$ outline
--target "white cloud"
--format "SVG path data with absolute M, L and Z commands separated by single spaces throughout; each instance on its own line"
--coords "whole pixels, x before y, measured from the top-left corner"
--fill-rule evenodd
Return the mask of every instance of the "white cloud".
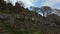
M 6 0 L 3 0 L 6 1 L 8 4 L 9 1 L 14 5 L 16 5 L 14 4 L 18 1 L 14 0 L 8 0 L 10 1 Z
M 37 5 L 34 5 L 36 4 L 34 3 L 39 4 L 39 1 L 41 5 L 40 6 L 52 6 L 50 7 L 55 8 L 55 4 L 60 2 L 60 0 L 11 0 L 13 5 L 15 5 L 15 2 L 18 1 L 22 1 L 25 5 L 25 7 L 35 6 L 39 6 Z M 60 8 L 60 6 L 58 7 L 57 5 L 57 8 Z M 8 0 L 4 0 L 6 1 Z
M 18 1 L 22 1 L 25 5 L 25 7 L 27 7 L 34 6 L 30 0 L 11 0 L 13 5 L 16 5 L 14 4 Z M 5 0 L 3 1 L 7 1 L 9 0 Z
M 59 2 L 60 2 L 60 0 L 46 0 L 45 3 L 44 1 L 42 5 L 45 6 L 49 6 L 53 7 L 53 5 L 54 5 Z
M 38 0 L 31 0 L 31 2 L 35 2 L 34 3 L 38 2 Z
M 19 0 L 17 1 L 22 1 L 25 5 L 27 7 L 34 6 L 30 0 Z

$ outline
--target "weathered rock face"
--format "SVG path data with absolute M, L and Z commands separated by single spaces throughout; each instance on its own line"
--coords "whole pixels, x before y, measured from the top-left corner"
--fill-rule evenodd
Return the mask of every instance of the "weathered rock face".
M 35 19 L 32 19 L 32 18 L 31 19 L 29 18 L 29 19 L 25 19 L 25 16 L 24 15 L 22 16 L 22 15 L 19 16 L 18 17 L 17 19 L 15 19 L 15 21 L 14 21 L 14 29 L 15 31 L 27 31 L 30 32 L 33 31 L 34 32 L 34 31 L 43 31 L 44 33 L 47 33 L 48 32 L 48 33 L 55 34 L 58 33 L 59 34 L 58 32 L 59 31 L 57 27 L 57 24 L 55 23 L 55 21 L 51 21 L 48 19 L 45 18 L 45 20 L 44 19 L 40 17 L 40 19 L 37 18 L 37 17 L 34 17 Z M 36 21 L 36 19 L 38 20 Z M 56 16 L 53 16 L 56 17 Z M 24 16 L 24 17 L 23 17 Z M 30 19 L 30 20 L 29 19 Z
M 3 21 L 9 21 L 10 19 L 10 15 L 6 14 L 0 14 L 0 20 Z
M 2 13 L 0 13 L 0 34 L 2 32 L 2 33 L 8 34 L 9 33 L 10 34 L 10 33 L 14 33 L 15 34 L 16 32 L 21 32 L 22 31 L 22 32 L 37 32 L 38 31 L 38 32 L 43 32 L 43 34 L 60 34 L 60 17 L 54 14 L 50 15 L 46 17 L 42 17 L 41 15 L 39 15 L 36 12 L 31 12 L 29 10 L 27 10 L 21 7 L 20 7 L 21 8 L 21 12 L 19 13 L 20 10 L 18 8 L 20 8 L 18 7 L 19 5 L 14 8 L 12 8 L 13 6 L 11 8 L 10 3 L 9 6 L 8 6 L 9 8 L 8 8 L 8 11 L 14 11 L 11 13 L 9 14 L 3 13 L 1 10 L 0 12 L 2 12 Z M 16 12 L 14 12 L 16 10 Z M 17 12 L 17 14 L 16 13 Z M 10 7 L 9 7 L 10 6 Z M 11 9 L 12 8 L 12 9 Z M 17 9 L 17 10 L 16 9 Z M 18 12 L 17 12 L 18 11 Z
M 49 21 L 57 24 L 58 26 L 60 24 L 59 20 L 60 22 L 60 17 L 54 14 L 52 14 L 48 16 L 47 19 Z
M 25 17 L 18 16 L 18 18 L 17 19 L 11 16 L 10 20 L 11 19 L 10 23 L 13 25 L 12 28 L 14 31 L 18 32 L 18 31 L 28 31 L 28 32 L 31 32 L 32 31 L 34 32 L 34 31 L 43 31 L 44 33 L 47 33 L 48 32 L 48 34 L 51 33 L 51 34 L 55 34 L 58 33 L 59 34 L 57 30 L 57 26 L 51 22 L 51 23 L 49 21 L 44 20 L 43 19 L 41 20 L 41 19 L 37 19 L 37 21 L 31 19 L 29 20 L 29 19 L 25 19 Z M 24 18 L 22 19 L 22 18 Z M 4 27 L 6 27 L 4 26 Z M 17 17 L 17 16 L 16 16 Z M 36 17 L 35 18 L 36 18 Z M 14 22 L 14 23 L 13 22 Z M 13 23 L 13 24 L 12 23 Z M 10 26 L 11 26 L 11 25 Z M 3 30 L 2 30 L 3 31 Z
M 41 31 L 44 32 L 44 34 L 46 33 L 47 34 L 51 33 L 51 34 L 56 34 L 57 33 L 59 34 L 59 32 L 58 31 L 60 30 L 59 28 L 60 28 L 60 27 L 59 27 L 60 25 L 58 25 L 59 24 L 59 17 L 55 15 L 53 15 L 53 17 L 51 17 L 50 16 L 46 18 L 44 20 L 43 17 L 38 15 L 37 16 L 32 15 L 32 17 L 29 17 L 28 15 L 24 15 L 23 13 L 22 15 L 15 15 L 14 17 L 13 15 L 9 15 L 9 14 L 0 14 L 0 22 L 3 22 L 4 21 L 4 23 L 3 24 L 6 24 L 1 26 L 0 28 L 1 28 L 2 31 L 1 32 L 10 32 L 6 30 L 10 28 L 12 30 L 16 32 L 22 31 L 23 32 L 23 31 L 26 31 L 26 32 L 34 32 L 35 31 L 36 32 L 36 31 Z M 55 20 L 56 19 L 56 21 L 58 21 L 58 22 L 56 23 Z M 7 28 L 7 25 L 9 28 Z M 8 21 L 8 23 L 6 21 Z M 4 28 L 3 30 L 2 28 Z M 2 20 L 4 20 L 2 21 Z M 58 24 L 57 23 L 58 23 Z M 6 29 L 7 28 L 7 29 Z M 5 29 L 5 30 L 4 30 Z
M 1 33 L 6 34 L 4 33 L 11 34 L 9 33 L 8 32 L 7 28 L 10 24 L 10 15 L 6 14 L 0 14 L 0 33 L 3 34 Z

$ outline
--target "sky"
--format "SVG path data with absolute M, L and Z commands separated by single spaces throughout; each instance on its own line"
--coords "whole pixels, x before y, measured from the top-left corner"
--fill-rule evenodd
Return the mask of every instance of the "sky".
M 18 1 L 22 1 L 25 5 L 25 7 L 35 6 L 36 7 L 47 6 L 51 6 L 49 7 L 60 9 L 60 0 L 11 0 L 13 5 L 16 5 L 14 4 Z M 8 0 L 4 0 L 6 1 Z

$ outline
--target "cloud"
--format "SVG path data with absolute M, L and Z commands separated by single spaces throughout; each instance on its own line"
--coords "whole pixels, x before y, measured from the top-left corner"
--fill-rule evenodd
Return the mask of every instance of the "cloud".
M 17 1 L 22 1 L 25 4 L 25 7 L 30 7 L 30 6 L 37 6 L 37 7 L 41 7 L 41 6 L 49 6 L 53 8 L 60 8 L 60 4 L 59 3 L 60 3 L 60 0 L 11 0 L 13 5 L 15 5 L 15 2 L 17 2 Z M 4 0 L 7 1 L 7 0 Z M 58 4 L 58 5 L 57 4 Z M 59 6 L 58 5 L 59 5 Z
M 60 0 L 46 0 L 45 3 L 44 1 L 42 5 L 45 6 L 49 6 L 53 7 L 56 3 L 60 2 Z
M 22 1 L 25 5 L 25 7 L 27 7 L 34 6 L 30 0 L 16 0 L 18 1 Z
M 10 1 L 6 0 L 3 0 L 6 1 L 8 4 L 9 1 L 14 5 L 16 5 L 14 4 L 18 1 L 14 0 L 8 0 Z
M 25 8 L 26 7 L 34 6 L 30 0 L 9 0 L 11 1 L 12 1 L 12 3 L 14 6 L 16 2 L 21 1 L 25 4 Z M 8 0 L 4 0 L 4 1 L 8 1 Z
M 34 3 L 38 2 L 38 0 L 31 0 L 31 2 L 35 2 Z
M 53 7 L 59 9 L 60 9 L 60 2 L 59 2 L 55 4 L 54 3 Z

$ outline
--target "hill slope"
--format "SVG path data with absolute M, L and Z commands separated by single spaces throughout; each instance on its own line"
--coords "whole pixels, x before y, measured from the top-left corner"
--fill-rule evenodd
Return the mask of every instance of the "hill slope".
M 34 11 L 30 11 L 27 9 L 25 9 L 22 7 L 17 3 L 16 4 L 14 7 L 11 3 L 5 4 L 7 3 L 3 3 L 5 2 L 1 0 L 0 3 L 0 33 L 4 33 L 5 34 L 5 33 L 10 34 L 20 34 L 22 31 L 22 34 L 24 34 L 24 32 L 27 34 L 27 33 L 30 34 L 28 33 L 33 34 L 60 34 L 60 17 L 54 14 L 49 15 L 46 17 L 44 17 L 38 14 Z M 3 5 L 4 5 L 4 6 L 3 7 Z

